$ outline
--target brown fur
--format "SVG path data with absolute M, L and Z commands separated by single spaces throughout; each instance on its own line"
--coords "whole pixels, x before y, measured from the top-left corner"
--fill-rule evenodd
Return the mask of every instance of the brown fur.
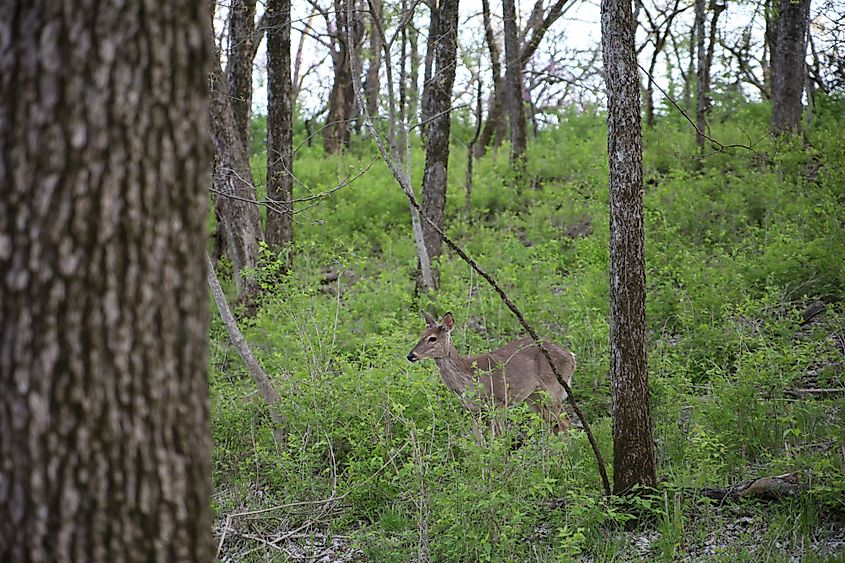
M 527 401 L 531 408 L 546 420 L 556 432 L 568 430 L 569 423 L 562 406 L 568 394 L 555 376 L 539 347 L 529 337 L 515 340 L 501 348 L 492 351 L 470 356 L 461 356 L 451 340 L 451 332 L 454 326 L 452 315 L 448 312 L 439 324 L 425 312 L 426 328 L 419 342 L 407 356 L 410 361 L 433 359 L 439 370 L 444 384 L 462 398 L 464 405 L 473 412 L 480 410 L 480 403 L 497 408 L 505 408 Z M 570 384 L 575 367 L 575 359 L 573 354 L 551 342 L 543 342 L 561 376 Z

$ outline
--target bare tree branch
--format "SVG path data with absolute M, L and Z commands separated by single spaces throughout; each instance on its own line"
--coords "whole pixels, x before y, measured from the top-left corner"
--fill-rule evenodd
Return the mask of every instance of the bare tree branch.
M 210 257 L 206 252 L 208 284 L 230 339 L 248 368 L 268 408 L 273 426 L 273 434 L 278 447 L 284 447 L 286 442 L 286 435 L 287 419 L 277 411 L 276 406 L 280 401 L 280 397 L 274 388 L 270 379 L 256 359 L 236 323 L 217 277 Z

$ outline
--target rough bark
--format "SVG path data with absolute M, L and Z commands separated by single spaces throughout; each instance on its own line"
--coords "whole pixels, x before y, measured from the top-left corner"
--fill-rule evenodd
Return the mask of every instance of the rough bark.
M 780 0 L 776 31 L 777 35 L 775 48 L 772 58 L 772 131 L 777 134 L 790 132 L 795 133 L 801 132 L 802 98 L 805 71 L 806 41 L 810 0 Z
M 435 40 L 435 69 L 430 82 L 429 104 L 430 118 L 428 135 L 426 145 L 426 156 L 422 187 L 423 205 L 423 212 L 428 216 L 442 229 L 445 223 L 445 207 L 451 123 L 451 111 L 452 91 L 455 77 L 457 48 L 458 0 L 441 0 L 438 21 L 438 34 Z M 442 237 L 428 225 L 424 223 L 423 228 L 425 243 L 429 257 L 433 260 L 441 255 Z
M 0 561 L 212 561 L 210 497 L 211 449 L 207 379 L 208 306 L 204 262 L 210 158 L 207 136 L 207 81 L 211 32 L 207 1 L 158 2 L 153 10 L 121 9 L 112 4 L 76 2 L 72 10 L 49 0 L 5 0 L 0 5 L 0 186 L 0 463 Z
M 267 122 L 267 192 L 270 199 L 282 203 L 278 206 L 267 207 L 266 241 L 273 247 L 280 248 L 288 246 L 293 240 L 292 202 L 293 194 L 293 161 L 292 128 L 293 116 L 291 66 L 291 0 L 268 0 L 267 9 L 269 27 L 267 34 L 268 109 Z
M 505 54 L 506 62 L 505 69 L 506 101 L 509 119 L 511 148 L 511 163 L 517 171 L 517 177 L 521 176 L 521 171 L 524 166 L 524 154 L 527 146 L 526 123 L 522 91 L 522 63 L 514 0 L 503 0 L 503 13 Z
M 228 93 L 228 86 L 220 67 L 219 57 L 214 56 L 209 79 L 211 95 L 210 105 L 211 129 L 214 148 L 214 163 L 212 175 L 212 188 L 216 195 L 216 210 L 226 238 L 225 249 L 232 263 L 234 280 L 239 298 L 248 302 L 258 291 L 257 283 L 251 278 L 243 275 L 243 269 L 257 266 L 261 229 L 258 208 L 256 204 L 256 193 L 246 150 L 236 127 Z
M 252 101 L 252 64 L 256 47 L 255 42 L 256 27 L 255 23 L 256 5 L 256 0 L 232 0 L 229 22 L 229 39 L 226 72 L 235 126 L 245 146 L 249 151 L 251 105 Z
M 608 143 L 610 210 L 610 325 L 612 409 L 614 453 L 614 491 L 618 494 L 628 493 L 636 484 L 652 488 L 656 483 L 655 457 L 652 438 L 646 364 L 645 282 L 642 159 L 642 138 L 638 75 L 634 44 L 635 23 L 629 0 L 602 0 L 601 8 L 603 55 L 608 105 Z

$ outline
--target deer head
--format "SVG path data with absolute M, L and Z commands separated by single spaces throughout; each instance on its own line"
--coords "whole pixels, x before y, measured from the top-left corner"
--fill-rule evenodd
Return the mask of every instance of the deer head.
M 427 359 L 439 359 L 447 356 L 451 346 L 450 334 L 454 326 L 454 321 L 451 313 L 446 313 L 439 324 L 435 321 L 433 317 L 425 312 L 421 312 L 426 322 L 426 327 L 418 343 L 407 356 L 407 359 L 412 362 Z

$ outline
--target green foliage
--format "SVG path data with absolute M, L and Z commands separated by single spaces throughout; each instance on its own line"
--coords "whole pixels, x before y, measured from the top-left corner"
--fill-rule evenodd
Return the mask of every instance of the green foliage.
M 845 174 L 842 102 L 828 99 L 820 103 L 808 146 L 766 140 L 767 108 L 723 99 L 724 113 L 713 112 L 712 135 L 726 143 L 756 141 L 755 153 L 739 150 L 716 153 L 695 170 L 693 137 L 686 123 L 670 115 L 645 134 L 645 196 L 650 380 L 654 426 L 664 491 L 630 504 L 603 501 L 592 451 L 580 430 L 557 438 L 525 407 L 506 412 L 510 431 L 495 440 L 486 432 L 480 445 L 472 435 L 472 416 L 442 384 L 432 364 L 410 364 L 403 359 L 422 331 L 419 308 L 453 311 L 458 322 L 453 338 L 462 352 L 489 349 L 521 334 L 520 327 L 496 296 L 463 262 L 448 252 L 439 262 L 443 288 L 433 297 L 415 291 L 416 265 L 407 202 L 382 162 L 317 206 L 301 203 L 290 270 L 266 247 L 256 274 L 264 291 L 257 316 L 239 320 L 249 342 L 282 396 L 281 409 L 290 422 L 287 444 L 274 444 L 266 410 L 217 320 L 212 325 L 211 383 L 216 501 L 219 512 L 344 496 L 326 531 L 348 535 L 370 561 L 409 561 L 425 550 L 434 561 L 570 560 L 583 555 L 605 561 L 636 552 L 624 530 L 634 520 L 658 534 L 645 559 L 675 560 L 701 538 L 702 526 L 721 527 L 713 509 L 680 494 L 684 487 L 720 486 L 753 476 L 798 470 L 812 485 L 807 497 L 773 511 L 767 539 L 795 546 L 809 537 L 820 518 L 813 505 L 842 514 L 845 469 L 836 452 L 844 437 L 845 411 L 836 397 L 794 398 L 784 391 L 813 384 L 830 388 L 845 386 L 841 346 L 845 276 Z M 529 173 L 535 183 L 518 197 L 511 188 L 506 146 L 476 162 L 471 222 L 463 215 L 466 148 L 453 145 L 447 202 L 448 232 L 502 284 L 540 333 L 573 350 L 579 358 L 573 388 L 591 422 L 605 456 L 612 462 L 608 361 L 608 243 L 606 132 L 603 115 L 563 114 L 558 127 L 543 132 L 529 147 Z M 318 146 L 299 148 L 295 164 L 298 197 L 325 192 L 369 165 L 376 151 L 365 138 L 340 157 L 327 157 Z M 417 139 L 412 149 L 413 185 L 421 185 L 423 148 Z M 816 299 L 827 303 L 826 313 L 806 324 L 801 314 Z M 752 545 L 727 552 L 730 560 L 758 560 Z M 260 180 L 265 158 L 254 146 L 253 165 Z M 306 514 L 285 514 L 296 526 L 308 520 Z M 325 281 L 326 269 L 340 273 L 337 281 Z M 789 517 L 807 524 L 786 528 Z M 519 433 L 523 447 L 511 449 Z

